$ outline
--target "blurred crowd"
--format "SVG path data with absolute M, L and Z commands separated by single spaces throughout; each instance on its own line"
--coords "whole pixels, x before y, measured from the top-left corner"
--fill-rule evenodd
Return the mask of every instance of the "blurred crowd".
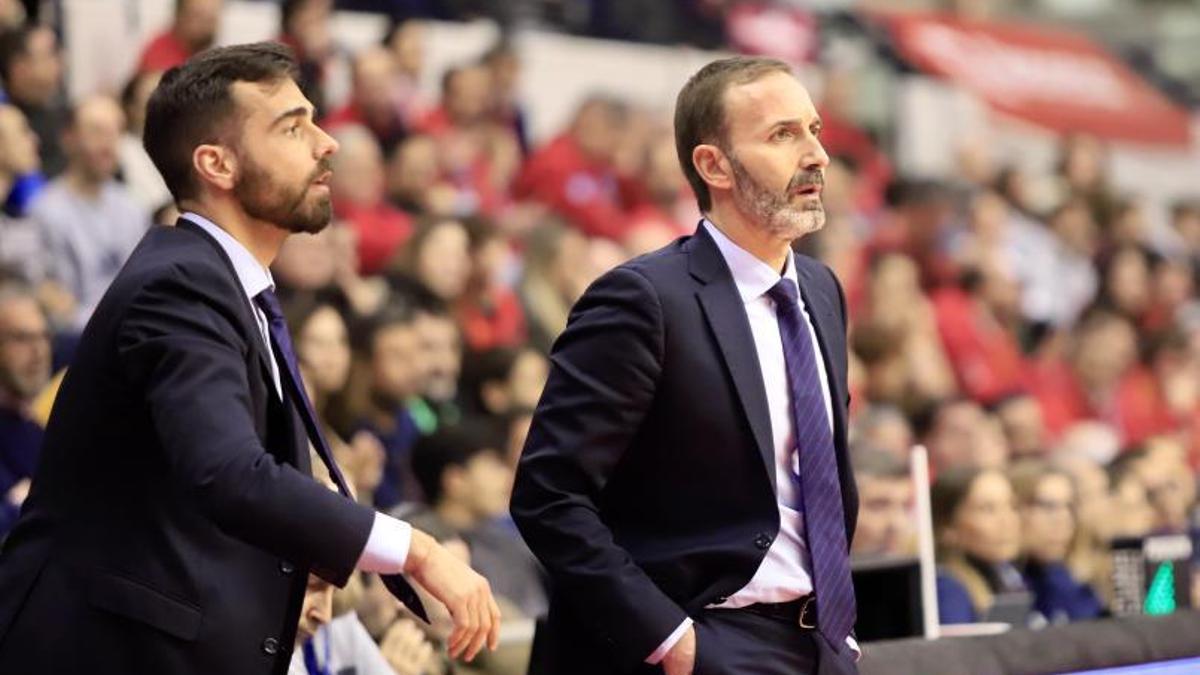
M 529 650 L 529 623 L 547 608 L 546 580 L 506 515 L 513 468 L 549 369 L 548 354 L 576 299 L 602 271 L 693 231 L 700 215 L 678 164 L 667 110 L 648 110 L 606 95 L 584 99 L 561 134 L 537 142 L 529 137 L 518 89 L 522 55 L 506 40 L 442 73 L 438 98 L 421 94 L 427 27 L 419 20 L 395 20 L 378 43 L 352 53 L 332 39 L 332 0 L 283 0 L 278 38 L 296 52 L 302 88 L 341 147 L 333 161 L 334 224 L 319 235 L 291 237 L 272 268 L 310 393 L 359 501 L 409 520 L 447 543 L 487 577 L 505 605 L 505 647 L 469 668 L 445 660 L 446 616 L 419 625 L 370 574 L 335 593 L 314 577 L 304 615 L 307 655 L 382 673 L 523 673 Z M 1094 137 L 1065 137 L 1057 169 L 1044 176 L 996 162 L 985 138 L 962 142 L 954 177 L 942 181 L 899 175 L 885 150 L 846 113 L 845 90 L 832 77 L 818 106 L 824 118 L 826 227 L 796 246 L 832 266 L 845 287 L 851 314 L 852 451 L 863 505 L 853 553 L 865 557 L 914 553 L 909 448 L 918 443 L 929 449 L 943 622 L 985 620 L 998 594 L 1020 588 L 1035 594 L 1035 623 L 1101 617 L 1112 603 L 1108 547 L 1117 538 L 1190 531 L 1200 450 L 1200 201 L 1170 204 L 1170 222 L 1155 226 L 1138 195 L 1117 193 L 1106 178 L 1106 147 Z M 151 223 L 170 224 L 178 214 L 139 141 L 146 102 L 162 72 L 214 43 L 223 0 L 178 0 L 173 23 L 146 45 L 124 90 L 65 100 L 59 36 L 15 9 L 0 11 L 0 202 L 0 533 L 11 523 L 28 488 L 57 378 L 108 283 Z

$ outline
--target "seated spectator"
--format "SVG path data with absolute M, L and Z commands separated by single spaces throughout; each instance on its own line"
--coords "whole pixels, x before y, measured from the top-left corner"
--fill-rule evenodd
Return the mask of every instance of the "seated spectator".
M 987 414 L 978 404 L 968 399 L 954 398 L 932 405 L 918 416 L 914 425 L 919 438 L 929 451 L 931 465 L 935 474 L 954 467 L 973 466 L 1000 469 L 1008 462 L 1009 450 L 998 422 Z
M 37 139 L 20 110 L 12 105 L 0 104 L 0 202 L 7 203 L 9 197 L 17 187 L 22 176 L 36 173 L 39 169 L 39 158 L 37 152 Z M 30 219 L 6 211 L 0 212 L 0 265 L 10 274 L 28 283 L 37 283 L 46 277 L 45 261 L 41 253 L 41 239 L 35 223 Z
M 1098 276 L 1092 261 L 1098 248 L 1097 227 L 1086 204 L 1078 199 L 1061 205 L 1048 216 L 1048 230 L 1052 237 L 1047 255 L 1047 264 L 1022 280 L 1022 308 L 1027 319 L 1061 328 L 1071 325 L 1094 298 L 1098 284 Z
M 527 118 L 526 112 L 518 100 L 521 63 L 519 54 L 513 42 L 505 37 L 501 37 L 481 56 L 480 63 L 489 70 L 491 86 L 489 117 L 500 127 L 509 130 L 518 142 L 522 156 L 527 155 L 530 149 Z
M 1109 477 L 1102 464 L 1080 452 L 1059 452 L 1052 457 L 1052 466 L 1070 475 L 1076 494 L 1076 534 L 1066 560 L 1067 565 L 1074 578 L 1098 590 L 1104 588 L 1110 569 L 1110 546 L 1112 522 L 1112 500 L 1110 496 Z
M 1137 465 L 1146 458 L 1145 448 L 1125 452 L 1110 463 L 1107 468 L 1110 486 L 1110 520 L 1108 532 L 1111 540 L 1132 538 L 1140 539 L 1154 532 L 1158 519 L 1144 480 L 1139 474 Z
M 132 195 L 146 212 L 153 213 L 174 201 L 163 179 L 144 148 L 142 137 L 148 100 L 161 78 L 161 71 L 148 71 L 136 75 L 125 85 L 121 95 L 121 104 L 127 123 L 118 151 L 120 172 L 123 181 L 128 187 Z
M 613 167 L 614 156 L 628 113 L 622 103 L 599 97 L 591 97 L 581 105 L 568 131 L 534 152 L 524 166 L 513 187 L 514 195 L 520 199 L 529 199 L 543 203 L 587 236 L 623 240 L 630 226 L 629 205 L 625 203 L 621 190 L 621 178 Z
M 853 417 L 850 435 L 852 443 L 860 443 L 889 453 L 901 461 L 906 461 L 914 442 L 912 428 L 908 420 L 898 408 L 885 404 L 872 404 Z
M 288 298 L 284 308 L 305 386 L 318 418 L 324 424 L 324 434 L 337 461 L 360 502 L 370 504 L 374 493 L 382 479 L 386 452 L 377 437 L 363 429 L 345 436 L 340 430 L 335 430 L 331 422 L 331 412 L 344 396 L 349 376 L 352 356 L 349 344 L 348 331 L 340 309 L 342 304 L 333 293 L 320 294 L 299 294 Z
M 1116 429 L 1123 444 L 1136 443 L 1162 430 L 1165 420 L 1153 377 L 1139 361 L 1137 335 L 1133 325 L 1120 315 L 1098 308 L 1089 311 L 1074 329 L 1068 359 L 1032 370 L 1029 387 L 1041 404 L 1047 431 L 1056 436 L 1075 422 L 1086 419 L 1096 419 L 1106 422 Z
M 466 361 L 463 378 L 463 395 L 470 412 L 485 416 L 504 416 L 515 410 L 531 410 L 536 407 L 549 372 L 549 364 L 545 356 L 530 347 L 521 349 L 498 348 L 482 352 Z
M 913 496 L 913 485 L 907 464 L 895 454 L 867 445 L 857 445 L 851 449 L 851 458 L 859 493 L 859 505 L 858 522 L 851 550 L 851 555 L 867 557 L 912 555 L 915 551 L 912 504 Z
M 472 263 L 470 277 L 462 297 L 454 309 L 463 333 L 464 342 L 471 351 L 480 351 L 498 347 L 515 347 L 527 342 L 525 319 L 520 301 L 512 289 L 500 281 L 511 261 L 512 253 L 508 243 L 499 234 L 491 222 L 477 217 L 464 220 L 468 230 Z
M 441 528 L 449 529 L 466 542 L 471 552 L 471 565 L 489 581 L 494 592 L 515 604 L 525 617 L 542 616 L 548 610 L 548 597 L 540 566 L 514 529 L 500 523 L 507 515 L 513 472 L 504 457 L 504 448 L 480 425 L 468 423 L 457 427 L 446 427 L 418 441 L 413 452 L 413 468 L 432 511 L 423 515 L 407 515 L 414 524 L 430 518 Z
M 176 0 L 174 17 L 171 26 L 153 38 L 144 48 L 138 60 L 136 72 L 141 73 L 156 71 L 161 72 L 182 64 L 192 56 L 214 45 L 219 26 L 221 13 L 223 9 L 224 0 Z
M 995 264 L 989 263 L 965 271 L 957 288 L 942 288 L 933 297 L 937 326 L 946 353 L 963 393 L 984 404 L 990 404 L 1022 387 L 1025 370 L 1025 363 L 1009 321 L 1018 315 L 1018 297 L 1012 280 Z
M 322 126 L 332 131 L 339 127 L 352 124 L 366 127 L 375 137 L 386 156 L 404 137 L 408 131 L 406 122 L 401 115 L 394 90 L 395 64 L 392 54 L 380 46 L 364 50 L 356 55 L 353 65 L 353 87 L 350 99 L 345 105 L 322 120 Z
M 1196 479 L 1187 466 L 1184 446 L 1174 438 L 1167 436 L 1159 436 L 1147 440 L 1140 449 L 1133 452 L 1134 456 L 1129 459 L 1133 471 L 1142 482 L 1154 514 L 1153 532 L 1161 534 L 1185 534 L 1189 531 L 1190 517 L 1195 506 L 1197 492 Z
M 431 291 L 451 308 L 455 307 L 465 292 L 472 273 L 471 241 L 467 227 L 460 220 L 449 218 L 431 218 L 420 224 L 407 244 L 399 253 L 390 266 L 392 271 L 419 283 Z
M 340 145 L 340 151 L 333 156 L 331 186 L 335 214 L 354 230 L 358 244 L 359 273 L 367 275 L 380 273 L 413 232 L 412 217 L 385 201 L 385 169 L 379 144 L 366 128 L 358 125 L 343 125 L 333 131 L 333 136 Z
M 986 621 L 998 594 L 1026 590 L 1020 571 L 1013 565 L 1020 552 L 1021 538 L 1020 523 L 1011 484 L 1005 474 L 997 470 L 966 466 L 953 468 L 939 474 L 931 489 L 931 506 L 940 569 L 936 580 L 940 621 L 944 624 Z
M 1100 261 L 1101 286 L 1095 304 L 1119 315 L 1128 320 L 1136 326 L 1142 326 L 1152 301 L 1152 290 L 1150 280 L 1150 254 L 1144 249 L 1133 244 L 1114 249 Z
M 70 160 L 66 172 L 46 187 L 31 208 L 30 215 L 42 233 L 50 277 L 64 286 L 79 302 L 71 327 L 77 331 L 81 330 L 116 274 L 149 227 L 150 216 L 135 200 L 127 187 L 116 181 L 118 149 L 124 122 L 120 107 L 109 97 L 91 97 L 76 106 L 63 140 Z
M 864 317 L 855 323 L 851 339 L 854 350 L 865 366 L 867 395 L 870 400 L 896 405 L 911 411 L 929 403 L 953 395 L 957 390 L 954 374 L 938 333 L 938 325 L 934 307 L 920 289 L 918 269 L 911 258 L 897 253 L 882 254 L 873 261 L 867 291 L 867 310 Z
M 527 316 L 531 346 L 548 355 L 554 341 L 565 328 L 570 309 L 596 275 L 589 257 L 588 243 L 582 234 L 555 221 L 546 221 L 532 231 L 526 243 L 524 274 L 517 288 Z
M 1064 471 L 1039 460 L 1028 460 L 1017 464 L 1009 471 L 1021 519 L 1023 570 L 1027 584 L 1034 594 L 1035 608 L 1052 624 L 1097 618 L 1104 611 L 1099 598 L 1091 587 L 1075 578 L 1067 564 L 1067 558 L 1078 532 L 1076 525 L 1077 498 L 1071 476 Z
M 38 148 L 42 170 L 46 176 L 55 177 L 66 167 L 67 159 L 62 147 L 62 135 L 71 114 L 61 96 L 63 88 L 63 71 L 57 37 L 49 26 L 25 26 L 0 33 L 0 74 L 8 101 L 22 112 L 38 138 Z
M 420 488 L 411 472 L 411 448 L 420 434 L 409 409 L 410 401 L 422 391 L 425 385 L 425 371 L 413 307 L 393 300 L 376 314 L 364 320 L 353 332 L 355 362 L 344 408 L 336 414 L 339 428 L 347 429 L 350 436 L 361 430 L 368 430 L 382 443 L 386 456 L 383 475 L 374 495 L 374 505 L 380 509 L 389 509 L 404 501 L 418 501 L 421 497 Z
M 398 208 L 412 215 L 448 215 L 455 213 L 457 194 L 455 188 L 444 180 L 441 174 L 438 144 L 430 135 L 415 134 L 408 137 L 397 146 L 390 157 L 387 170 L 387 193 L 389 201 Z
M 1004 433 L 1013 458 L 1032 457 L 1044 455 L 1047 449 L 1040 404 L 1036 398 L 1026 393 L 1018 392 L 1001 398 L 992 407 Z
M 407 125 L 411 128 L 423 118 L 433 106 L 421 91 L 422 74 L 425 63 L 425 24 L 419 20 L 395 15 L 384 36 L 381 44 L 390 51 L 394 60 L 396 70 L 394 88 L 402 116 Z
M 416 325 L 426 370 L 425 389 L 410 403 L 410 411 L 422 434 L 432 433 L 442 426 L 458 424 L 462 416 L 458 401 L 458 384 L 462 369 L 463 355 L 462 332 L 446 305 L 430 291 L 416 284 L 398 292 L 414 305 L 416 313 Z
M 302 92 L 314 106 L 314 117 L 321 120 L 328 113 L 327 80 L 331 71 L 339 61 L 337 48 L 332 35 L 332 28 L 334 4 L 332 0 L 284 0 L 280 7 L 280 34 L 278 40 L 292 49 L 298 65 L 297 82 Z
M 0 288 L 0 540 L 15 523 L 21 505 L 28 493 L 42 444 L 43 426 L 33 419 L 32 405 L 35 399 L 49 383 L 51 372 L 50 334 L 47 319 L 30 290 L 11 284 Z

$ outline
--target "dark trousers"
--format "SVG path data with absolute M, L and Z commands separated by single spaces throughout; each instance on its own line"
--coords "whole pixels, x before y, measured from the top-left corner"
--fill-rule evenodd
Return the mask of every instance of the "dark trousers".
M 695 623 L 697 642 L 697 655 L 693 675 L 857 675 L 853 652 L 844 644 L 838 652 L 818 633 L 802 629 L 795 623 L 742 610 L 707 610 Z

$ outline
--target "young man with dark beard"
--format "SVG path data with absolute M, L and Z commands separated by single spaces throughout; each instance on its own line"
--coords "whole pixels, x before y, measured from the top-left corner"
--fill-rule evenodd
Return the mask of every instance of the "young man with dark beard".
M 486 581 L 419 530 L 354 502 L 330 452 L 305 391 L 268 268 L 288 235 L 322 230 L 330 221 L 329 160 L 338 145 L 313 122 L 312 104 L 299 92 L 292 55 L 281 45 L 263 43 L 210 50 L 167 72 L 148 103 L 144 142 L 183 215 L 175 227 L 153 227 L 125 264 L 89 322 L 51 414 L 39 468 L 22 514 L 0 557 L 0 673 L 286 673 L 309 572 L 341 586 L 356 569 L 380 573 L 389 589 L 419 616 L 425 613 L 405 573 L 448 606 L 456 627 L 448 642 L 450 654 L 471 659 L 486 642 L 495 647 L 499 614 Z M 310 444 L 328 469 L 340 493 L 331 492 L 311 478 Z

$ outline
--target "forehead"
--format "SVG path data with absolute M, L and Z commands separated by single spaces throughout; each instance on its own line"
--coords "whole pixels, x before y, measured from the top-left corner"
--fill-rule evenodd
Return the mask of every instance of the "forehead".
M 774 72 L 748 83 L 730 86 L 724 94 L 726 123 L 731 130 L 736 129 L 754 130 L 780 121 L 798 119 L 807 124 L 815 120 L 818 115 L 806 88 L 790 73 Z
M 267 124 L 273 122 L 279 115 L 298 107 L 311 108 L 311 104 L 290 77 L 277 82 L 263 83 L 239 81 L 234 83 L 231 88 L 231 95 L 240 112 L 245 116 L 245 120 Z

